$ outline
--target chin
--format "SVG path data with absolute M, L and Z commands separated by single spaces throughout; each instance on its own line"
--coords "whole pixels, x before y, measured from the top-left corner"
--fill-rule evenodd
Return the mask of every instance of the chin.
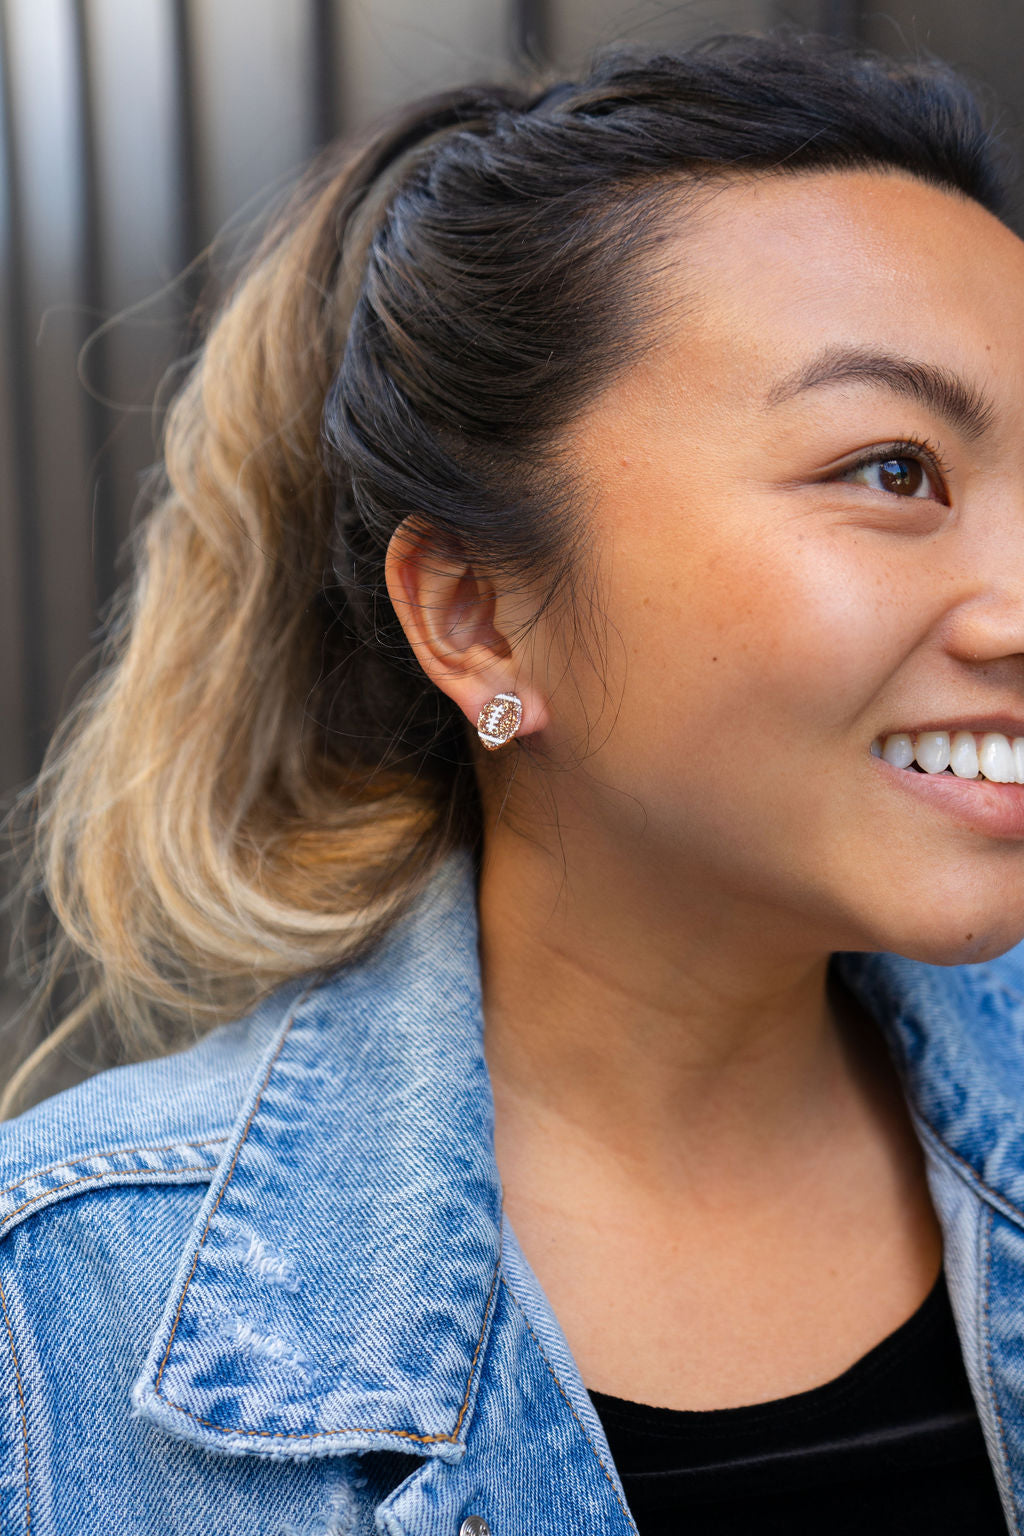
M 874 947 L 932 965 L 949 966 L 980 963 L 998 958 L 1024 940 L 1024 914 L 1015 922 L 1008 922 L 1005 916 L 997 920 L 985 915 L 952 913 L 940 924 L 932 924 L 925 930 L 895 932 Z

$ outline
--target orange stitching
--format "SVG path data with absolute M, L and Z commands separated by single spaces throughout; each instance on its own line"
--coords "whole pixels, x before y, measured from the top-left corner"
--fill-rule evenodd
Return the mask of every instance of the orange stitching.
M 0 1223 L 0 1230 L 22 1211 L 58 1192 L 78 1185 L 85 1182 L 94 1182 L 113 1177 L 125 1178 L 142 1171 L 137 1169 L 116 1170 L 116 1169 L 80 1177 L 52 1187 L 31 1198 L 9 1212 Z M 200 1165 L 183 1165 L 179 1168 L 164 1170 L 144 1170 L 150 1176 L 160 1173 L 174 1174 L 191 1171 L 212 1172 L 208 1164 Z
M 349 1426 L 298 1433 L 268 1431 L 227 1426 L 204 1419 L 166 1397 L 160 1399 L 169 1406 L 203 1426 L 225 1433 L 233 1433 L 262 1438 L 309 1440 L 324 1435 L 347 1433 L 381 1434 L 399 1438 L 406 1438 L 422 1443 L 454 1443 L 454 1434 L 421 1435 L 408 1431 L 362 1426 Z
M 500 1264 L 500 1240 L 499 1236 L 499 1254 L 493 1273 L 480 1332 L 470 1365 L 466 1390 L 454 1429 L 448 1434 L 420 1435 L 413 1432 L 366 1426 L 344 1426 L 307 1432 L 286 1432 L 266 1431 L 233 1426 L 225 1426 L 203 1418 L 157 1391 L 158 1382 L 154 1386 L 154 1394 L 169 1406 L 203 1426 L 222 1432 L 278 1439 L 311 1439 L 323 1435 L 350 1433 L 383 1434 L 401 1438 L 407 1438 L 423 1443 L 455 1443 L 469 1402 L 476 1367 L 482 1346 L 499 1276 Z
M 228 1140 L 227 1135 L 220 1136 L 197 1141 L 184 1137 L 178 1142 L 161 1146 L 148 1146 L 110 1149 L 94 1152 L 48 1165 L 39 1169 L 8 1186 L 0 1187 L 0 1195 L 8 1193 L 37 1177 L 42 1177 L 58 1168 L 70 1168 L 81 1162 L 88 1161 L 94 1158 L 102 1158 L 137 1155 L 146 1152 L 151 1153 L 176 1150 L 179 1146 L 200 1147 L 215 1145 Z
M 1004 1466 L 1008 1474 L 1010 1466 L 1006 1442 L 1004 1425 L 998 1399 L 992 1367 L 991 1332 L 990 1318 L 991 1312 L 991 1274 L 992 1252 L 992 1231 L 994 1223 L 994 1213 L 989 1209 L 986 1239 L 985 1293 L 985 1359 L 987 1382 L 996 1414 Z M 1014 1500 L 1013 1522 L 1015 1534 L 1019 1536 L 1019 1526 L 1016 1514 L 1016 1500 Z
M 0 1282 L 0 1305 L 3 1311 L 15 1372 L 20 1410 L 23 1439 L 23 1447 L 25 1482 L 26 1533 L 31 1531 L 31 1515 L 29 1465 L 29 1447 L 27 1425 L 27 1418 L 23 1388 L 12 1328 L 2 1284 Z
M 449 1438 L 453 1442 L 457 1439 L 468 1404 L 477 1363 L 483 1341 L 500 1271 L 501 1257 L 502 1230 L 499 1217 L 499 1250 L 485 1307 L 481 1329 L 470 1365 L 463 1402 L 454 1428 Z
M 921 1123 L 955 1162 L 970 1174 L 974 1182 L 988 1195 L 1001 1205 L 1006 1207 L 1024 1223 L 1024 1211 L 1006 1196 L 987 1183 L 970 1162 L 955 1151 L 935 1128 L 928 1119 L 918 1113 Z
M 532 1326 L 525 1312 L 504 1276 L 502 1282 L 511 1300 L 519 1312 L 559 1392 L 577 1423 L 608 1482 L 619 1507 L 629 1523 L 631 1530 L 637 1534 L 637 1528 L 628 1510 L 619 1495 L 612 1477 L 591 1439 L 573 1404 L 567 1395 Z

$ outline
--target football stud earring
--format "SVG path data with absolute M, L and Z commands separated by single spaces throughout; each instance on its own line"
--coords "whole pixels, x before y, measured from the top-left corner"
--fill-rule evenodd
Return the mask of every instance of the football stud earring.
M 481 741 L 487 750 L 498 750 L 516 735 L 522 722 L 522 701 L 513 693 L 499 693 L 486 704 L 478 716 L 477 729 Z

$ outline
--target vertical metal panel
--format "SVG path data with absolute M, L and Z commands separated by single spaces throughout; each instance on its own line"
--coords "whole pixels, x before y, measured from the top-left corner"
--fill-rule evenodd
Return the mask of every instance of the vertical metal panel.
M 338 8 L 338 72 L 345 124 L 350 127 L 365 123 L 387 110 L 418 95 L 447 86 L 507 72 L 512 42 L 513 19 L 508 0 L 436 0 L 427 8 L 416 0 L 350 0 Z
M 176 275 L 182 253 L 179 245 L 177 105 L 173 17 L 168 0 L 87 0 L 84 51 L 89 63 L 90 146 L 92 151 L 88 210 L 95 244 L 97 326 L 82 356 L 81 375 L 90 397 L 99 395 L 100 437 L 94 473 L 93 505 L 105 518 L 103 544 L 97 528 L 97 595 L 101 602 L 110 595 L 116 577 L 115 556 L 127 534 L 140 471 L 155 458 L 152 401 L 159 378 L 180 345 L 180 298 Z
M 310 0 L 311 10 L 309 45 L 311 49 L 310 74 L 311 84 L 312 136 L 316 147 L 322 146 L 340 131 L 342 121 L 340 99 L 335 78 L 335 68 L 338 55 L 338 23 L 334 0 Z
M 194 76 L 194 46 L 190 17 L 189 0 L 170 0 L 174 92 L 173 103 L 175 151 L 172 184 L 173 205 L 176 210 L 177 238 L 177 268 L 184 269 L 193 259 L 201 247 L 201 189 L 200 152 L 196 119 Z M 188 297 L 194 296 L 197 285 L 192 281 Z M 186 301 L 186 308 L 191 310 L 191 304 Z
M 548 20 L 549 6 L 546 0 L 512 0 L 510 30 L 513 56 L 527 64 L 531 63 L 542 67 L 549 60 L 550 46 Z
M 80 187 L 78 244 L 79 258 L 80 339 L 83 345 L 102 317 L 102 266 L 97 189 L 97 164 L 93 109 L 93 76 L 84 0 L 71 0 L 72 45 L 76 69 L 76 127 L 77 173 Z M 112 594 L 116 537 L 109 481 L 99 475 L 99 458 L 106 422 L 102 400 L 109 392 L 106 339 L 103 335 L 93 354 L 94 388 L 82 390 L 80 400 L 87 472 L 81 491 L 89 496 L 94 601 L 102 603 Z
M 18 237 L 23 247 L 23 305 L 32 340 L 17 387 L 28 392 L 33 424 L 28 447 L 33 456 L 33 505 L 27 510 L 36 533 L 42 577 L 38 594 L 30 596 L 33 628 L 28 643 L 39 651 L 40 695 L 31 699 L 35 745 L 53 724 L 71 672 L 89 647 L 93 620 L 92 545 L 87 494 L 88 446 L 76 362 L 84 328 L 81 298 L 83 190 L 80 177 L 80 79 L 75 53 L 74 15 L 69 0 L 6 0 L 7 46 L 9 52 L 15 174 L 20 188 Z
M 10 53 L 6 37 L 6 15 L 0 7 L 0 657 L 0 795 L 25 778 L 30 770 L 30 719 L 27 701 L 40 690 L 39 653 L 27 626 L 27 613 L 39 589 L 39 563 L 30 509 L 35 507 L 34 466 L 30 449 L 31 413 L 24 385 L 27 362 L 27 341 L 24 306 L 24 251 L 15 233 L 21 228 L 20 201 L 10 102 Z
M 202 236 L 205 241 L 251 202 L 253 213 L 271 185 L 298 168 L 308 155 L 317 134 L 314 94 L 311 90 L 312 10 L 308 0 L 215 0 L 190 0 L 189 10 L 198 134 L 202 157 Z

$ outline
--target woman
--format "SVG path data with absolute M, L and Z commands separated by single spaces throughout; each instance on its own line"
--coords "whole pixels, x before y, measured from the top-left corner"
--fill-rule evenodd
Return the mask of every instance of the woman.
M 736 39 L 675 55 L 609 54 L 585 78 L 541 92 L 471 89 L 419 105 L 352 152 L 332 146 L 312 169 L 217 315 L 166 433 L 166 478 L 104 676 L 55 749 L 42 788 L 41 873 L 92 1010 L 129 1022 L 151 1050 L 170 1021 L 224 1024 L 186 1051 L 103 1075 L 3 1127 L 4 1530 L 235 1533 L 876 1532 L 1016 1531 L 1023 1507 L 1024 971 L 1013 950 L 1024 930 L 1024 246 L 1004 223 L 996 155 L 965 89 L 940 69 L 898 67 L 814 44 Z

